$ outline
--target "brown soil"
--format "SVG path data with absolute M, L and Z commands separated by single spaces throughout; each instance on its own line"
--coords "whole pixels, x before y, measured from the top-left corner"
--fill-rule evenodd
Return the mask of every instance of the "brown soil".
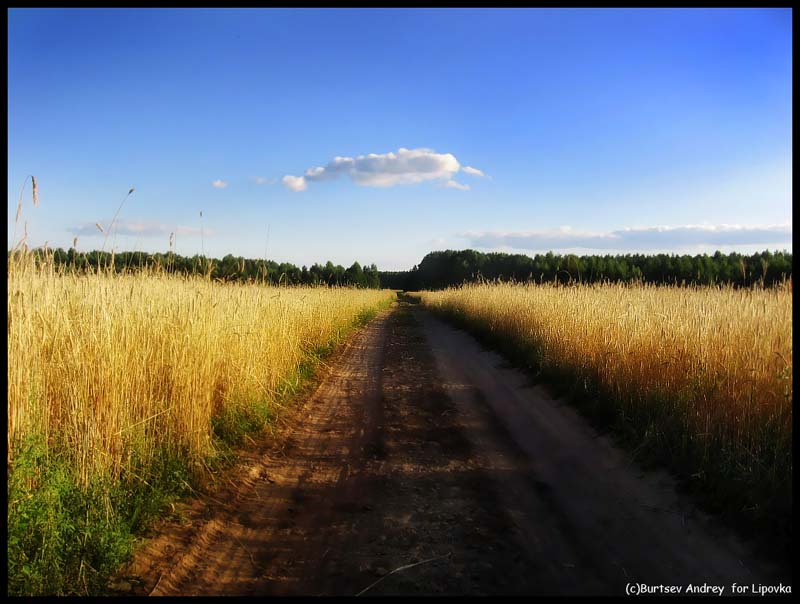
M 315 392 L 295 408 L 283 433 L 254 445 L 213 493 L 181 504 L 173 517 L 160 523 L 116 581 L 130 593 L 161 595 L 265 595 L 580 594 L 623 594 L 628 582 L 673 585 L 705 583 L 719 585 L 763 583 L 792 582 L 754 557 L 748 548 L 682 499 L 668 475 L 638 470 L 629 457 L 591 429 L 583 419 L 471 339 L 418 308 L 400 302 L 354 336 L 334 358 Z

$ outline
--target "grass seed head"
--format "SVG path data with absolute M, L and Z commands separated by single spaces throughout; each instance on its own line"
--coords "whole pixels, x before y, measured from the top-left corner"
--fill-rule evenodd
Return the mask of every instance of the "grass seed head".
M 38 191 L 37 182 L 35 176 L 31 175 L 32 189 L 32 199 L 33 205 L 35 208 L 38 204 Z

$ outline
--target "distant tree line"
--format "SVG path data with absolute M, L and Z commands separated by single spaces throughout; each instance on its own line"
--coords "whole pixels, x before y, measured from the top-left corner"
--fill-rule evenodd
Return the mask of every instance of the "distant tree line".
M 407 290 L 436 289 L 485 280 L 568 283 L 625 282 L 639 281 L 655 284 L 731 284 L 735 286 L 763 285 L 770 287 L 792 276 L 792 253 L 762 251 L 751 255 L 716 253 L 712 255 L 627 254 L 623 255 L 561 255 L 550 252 L 533 256 L 502 253 L 484 253 L 472 250 L 430 252 L 411 271 L 379 271 L 375 264 L 363 267 L 356 261 L 348 268 L 328 262 L 324 265 L 315 263 L 310 267 L 231 255 L 218 259 L 197 255 L 189 257 L 171 253 L 124 252 L 116 253 L 94 251 L 86 253 L 58 248 L 46 252 L 55 265 L 71 270 L 95 270 L 99 267 L 110 267 L 117 272 L 154 268 L 170 273 L 186 275 L 205 275 L 220 281 L 266 282 L 271 284 L 302 285 L 318 284 Z M 35 249 L 32 254 L 40 261 L 45 259 L 45 250 Z
M 110 267 L 117 272 L 134 271 L 146 268 L 156 268 L 165 272 L 186 275 L 208 275 L 212 279 L 223 281 L 260 282 L 291 285 L 309 285 L 320 284 L 369 288 L 380 288 L 379 270 L 375 264 L 363 267 L 357 262 L 346 269 L 329 261 L 324 265 L 316 264 L 299 268 L 293 264 L 260 259 L 248 259 L 240 256 L 226 255 L 220 260 L 197 255 L 189 257 L 171 253 L 121 252 L 113 254 L 113 263 L 111 253 L 96 251 L 81 254 L 71 247 L 68 251 L 59 248 L 46 251 L 56 266 L 72 270 L 95 270 L 99 267 Z M 40 262 L 46 258 L 43 249 L 34 249 L 33 254 Z
M 731 284 L 735 286 L 749 286 L 757 284 L 772 286 L 792 276 L 792 254 L 787 252 L 760 252 L 748 256 L 737 253 L 724 254 L 719 251 L 712 255 L 627 254 L 623 255 L 578 255 L 538 254 L 532 257 L 520 254 L 484 253 L 472 250 L 430 252 L 411 271 L 380 272 L 381 287 L 406 290 L 437 289 L 484 280 L 527 282 L 583 283 L 640 281 L 653 284 Z

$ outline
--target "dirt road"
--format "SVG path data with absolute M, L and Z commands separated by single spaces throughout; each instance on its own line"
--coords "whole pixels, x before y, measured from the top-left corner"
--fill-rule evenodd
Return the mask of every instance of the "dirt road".
M 180 505 L 178 517 L 159 524 L 124 573 L 136 592 L 156 595 L 555 594 L 624 594 L 627 583 L 675 585 L 699 584 L 739 585 L 788 583 L 792 580 L 750 554 L 748 548 L 677 495 L 672 480 L 663 474 L 642 471 L 576 414 L 476 342 L 417 307 L 402 302 L 373 321 L 336 355 L 315 393 L 295 409 L 283 434 L 257 444 L 213 494 Z

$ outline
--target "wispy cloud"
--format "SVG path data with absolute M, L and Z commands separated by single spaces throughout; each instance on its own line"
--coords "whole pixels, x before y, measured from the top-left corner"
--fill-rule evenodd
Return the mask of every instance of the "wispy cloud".
M 276 183 L 278 179 L 272 178 L 268 178 L 261 176 L 257 176 L 252 179 L 258 185 L 271 185 Z
M 575 249 L 649 251 L 648 250 L 687 248 L 692 246 L 791 245 L 791 224 L 763 225 L 730 225 L 726 224 L 710 225 L 698 225 L 631 227 L 604 232 L 577 231 L 568 226 L 550 230 L 514 232 L 467 232 L 459 235 L 469 241 L 470 246 L 485 248 L 509 248 L 536 251 Z
M 193 235 L 200 235 L 200 228 L 180 225 L 169 225 L 152 221 L 117 220 L 112 229 L 116 234 L 143 237 L 155 237 L 164 236 L 168 237 L 170 233 Z M 68 230 L 74 235 L 83 237 L 104 236 L 97 227 L 98 223 L 90 222 L 85 222 Z M 212 229 L 204 228 L 203 232 L 204 236 L 213 236 L 216 232 Z M 111 221 L 107 220 L 99 223 L 106 233 Z
M 449 180 L 444 183 L 445 188 L 452 188 L 460 190 L 469 190 L 471 186 L 464 184 L 460 183 L 454 180 Z
M 217 179 L 211 183 L 213 187 L 218 188 L 224 188 L 228 186 L 227 182 L 220 179 Z
M 471 166 L 464 166 L 461 170 L 465 173 L 474 176 L 485 177 L 486 175 L 482 170 L 475 168 Z
M 396 152 L 378 154 L 372 153 L 355 157 L 336 157 L 326 165 L 307 169 L 302 176 L 285 175 L 282 180 L 285 186 L 294 191 L 304 191 L 310 182 L 319 182 L 334 179 L 341 175 L 348 175 L 354 183 L 362 186 L 385 187 L 413 184 L 434 180 L 441 180 L 447 182 L 447 186 L 464 190 L 465 186 L 452 180 L 454 175 L 462 169 L 460 164 L 454 155 L 447 153 L 441 154 L 426 148 L 409 149 L 401 148 Z M 481 171 L 471 167 L 472 173 Z

